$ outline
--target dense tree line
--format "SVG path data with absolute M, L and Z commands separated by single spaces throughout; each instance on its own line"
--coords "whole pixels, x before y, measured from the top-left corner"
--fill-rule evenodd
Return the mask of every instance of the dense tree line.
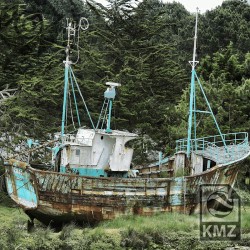
M 80 61 L 75 67 L 75 72 L 92 116 L 96 122 L 102 102 L 106 81 L 120 82 L 122 86 L 118 91 L 118 95 L 114 107 L 113 128 L 124 129 L 139 133 L 142 139 L 146 136 L 152 137 L 148 146 L 169 152 L 169 148 L 174 147 L 174 140 L 181 137 L 186 137 L 189 87 L 191 67 L 188 63 L 192 56 L 195 15 L 189 12 L 179 3 L 164 3 L 158 0 L 146 0 L 138 2 L 127 0 L 110 0 L 107 7 L 93 1 L 82 2 L 81 0 L 15 0 L 11 1 L 3 0 L 0 5 L 0 52 L 1 56 L 0 69 L 0 90 L 6 87 L 17 88 L 17 94 L 0 105 L 0 130 L 1 134 L 11 133 L 43 139 L 42 138 L 60 129 L 62 98 L 63 92 L 65 32 L 66 18 L 72 18 L 77 21 L 82 16 L 87 17 L 90 24 L 88 31 L 81 33 L 80 44 Z M 200 62 L 197 69 L 223 132 L 230 132 L 243 130 L 249 132 L 250 124 L 250 7 L 245 0 L 228 0 L 215 9 L 199 15 L 198 36 L 198 58 Z M 215 132 L 209 118 L 202 115 L 199 119 L 199 136 Z M 198 94 L 199 106 L 203 107 L 204 103 Z M 85 113 L 83 124 L 89 126 Z M 79 111 L 84 114 L 83 106 Z M 72 56 L 77 55 L 74 49 Z

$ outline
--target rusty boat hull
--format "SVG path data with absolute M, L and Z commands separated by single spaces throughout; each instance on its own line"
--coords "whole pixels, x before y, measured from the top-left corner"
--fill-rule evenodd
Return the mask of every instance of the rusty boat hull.
M 172 212 L 177 211 L 189 214 L 193 213 L 199 206 L 199 188 L 201 184 L 228 184 L 233 186 L 237 176 L 240 165 L 239 162 L 226 165 L 219 165 L 214 167 L 199 174 L 195 174 L 191 176 L 164 178 L 104 178 L 86 177 L 73 174 L 66 174 L 50 171 L 43 171 L 30 167 L 28 164 L 13 160 L 6 167 L 6 172 L 5 176 L 7 189 L 9 195 L 25 212 L 29 216 L 32 221 L 35 218 L 45 224 L 61 224 L 74 221 L 92 224 L 105 220 L 109 220 L 124 215 L 150 215 L 160 212 Z

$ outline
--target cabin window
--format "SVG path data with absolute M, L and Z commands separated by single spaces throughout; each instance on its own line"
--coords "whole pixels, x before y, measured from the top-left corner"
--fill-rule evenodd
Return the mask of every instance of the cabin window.
M 77 149 L 76 149 L 75 153 L 76 151 L 76 156 L 80 156 L 80 151 L 81 150 Z

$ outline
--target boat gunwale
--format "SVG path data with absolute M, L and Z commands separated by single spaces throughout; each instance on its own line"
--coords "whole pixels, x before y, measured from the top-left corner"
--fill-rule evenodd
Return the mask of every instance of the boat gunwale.
M 249 156 L 250 156 L 250 152 L 249 150 L 248 154 L 239 159 L 224 164 L 220 164 L 216 165 L 215 166 L 200 173 L 195 174 L 191 175 L 177 177 L 157 178 L 141 178 L 143 177 L 135 178 L 130 178 L 110 177 L 100 177 L 86 176 L 82 176 L 72 173 L 64 173 L 47 170 L 46 171 L 38 169 L 32 167 L 26 163 L 25 168 L 21 166 L 15 166 L 11 164 L 5 165 L 7 168 L 7 166 L 12 167 L 18 167 L 24 170 L 27 170 L 32 173 L 36 172 L 40 173 L 44 173 L 55 174 L 64 176 L 73 177 L 73 178 L 78 177 L 86 179 L 99 180 L 113 180 L 126 181 L 128 180 L 132 182 L 136 182 L 136 181 L 140 180 L 144 181 L 147 180 L 154 181 L 152 180 L 159 181 L 171 181 L 178 178 L 183 178 L 190 179 L 194 177 L 201 176 L 206 174 L 211 173 L 219 169 L 220 168 L 224 168 L 228 166 L 228 165 L 232 165 L 244 160 Z M 22 161 L 17 161 L 20 162 Z

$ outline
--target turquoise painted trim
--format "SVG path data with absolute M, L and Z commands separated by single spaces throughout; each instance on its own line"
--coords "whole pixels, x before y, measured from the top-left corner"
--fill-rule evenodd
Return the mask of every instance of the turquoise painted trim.
M 27 144 L 30 149 L 32 146 L 33 145 L 37 146 L 40 145 L 38 140 L 33 141 L 32 139 L 27 139 Z
M 65 128 L 66 112 L 67 104 L 68 88 L 68 80 L 69 66 L 67 60 L 65 63 L 65 68 L 64 85 L 64 90 L 63 107 L 62 119 L 61 130 L 61 134 L 62 138 L 64 136 Z
M 225 158 L 225 152 L 223 142 L 221 139 L 221 135 L 217 135 L 208 137 L 198 138 L 196 140 L 197 145 L 197 149 L 200 154 L 206 154 L 204 155 L 210 154 L 210 157 L 218 163 L 224 163 L 235 159 L 239 159 L 245 154 L 249 151 L 248 134 L 247 132 L 240 132 L 238 133 L 234 133 L 222 134 L 223 137 L 229 151 L 227 155 L 230 156 Z M 185 151 L 187 150 L 187 138 L 181 139 L 176 141 L 176 152 Z M 194 140 L 192 140 L 192 151 L 195 144 Z M 220 149 L 223 145 L 223 150 Z
M 81 176 L 85 176 L 100 177 L 107 177 L 107 173 L 102 169 L 98 169 L 82 168 L 70 168 L 70 169 L 73 173 L 78 174 Z M 60 168 L 60 172 L 63 173 L 67 173 L 67 170 L 65 166 L 61 166 Z
M 76 98 L 74 87 L 73 79 L 72 78 L 72 74 L 70 70 L 70 72 L 69 76 L 70 74 L 70 79 L 72 90 L 73 95 L 74 99 L 75 109 L 76 109 L 78 124 L 80 128 L 81 125 L 79 113 L 78 107 L 77 103 Z
M 128 172 L 112 172 L 112 171 L 108 173 L 102 169 L 84 168 L 79 167 L 75 168 L 70 167 L 70 172 L 69 171 L 65 166 L 61 166 L 60 169 L 60 173 L 74 173 L 79 175 L 82 176 L 99 177 L 111 177 L 124 178 L 128 178 Z
M 31 181 L 31 177 L 29 173 L 24 170 L 20 168 L 12 166 L 14 167 L 12 169 L 14 184 L 8 176 L 6 177 L 7 189 L 10 196 L 12 196 L 15 189 L 17 193 L 18 202 L 24 206 L 27 207 L 33 208 L 37 206 L 38 202 L 38 201 L 35 189 Z M 15 185 L 15 188 L 12 186 Z
M 60 146 L 56 146 L 51 149 L 52 151 L 52 159 L 55 159 L 58 153 L 62 147 Z
M 193 113 L 194 119 L 193 118 L 194 122 L 193 120 L 194 131 L 195 146 L 195 150 L 197 150 L 196 134 L 196 129 L 197 125 L 196 120 L 196 94 L 195 85 L 195 81 L 194 83 L 194 104 L 193 102 L 194 108 L 193 106 L 194 115 Z
M 112 132 L 111 127 L 111 119 L 112 107 L 112 103 L 113 103 L 112 99 L 109 99 L 109 109 L 108 118 L 106 131 L 107 133 L 111 133 Z
M 226 153 L 228 153 L 229 152 L 226 144 L 218 124 L 212 110 L 209 102 L 207 98 L 201 83 L 199 79 L 195 70 L 195 69 L 192 70 L 191 81 L 190 99 L 189 108 L 189 113 L 188 128 L 187 149 L 187 157 L 190 157 L 191 150 L 193 149 L 193 146 L 196 151 L 198 147 L 197 145 L 196 130 L 197 123 L 196 125 L 196 113 L 198 112 L 207 113 L 211 114 L 217 129 L 221 137 L 221 139 L 225 148 Z M 195 83 L 195 79 L 197 80 L 202 93 L 209 110 L 209 112 L 205 111 L 196 110 L 196 102 Z M 193 128 L 193 133 L 194 131 L 193 137 L 195 138 L 192 138 L 192 126 Z M 194 145 L 191 144 L 194 143 Z
M 31 139 L 27 139 L 27 144 L 29 148 L 31 148 L 33 143 L 33 140 Z
M 170 197 L 170 204 L 177 205 L 182 205 L 184 203 L 183 198 L 183 179 L 184 181 L 183 177 L 178 177 L 173 179 L 172 188 L 171 192 L 173 192 L 173 193 Z
M 86 111 L 90 121 L 93 129 L 95 129 L 94 123 L 93 122 L 89 111 L 85 101 L 82 95 L 80 88 L 78 84 L 75 76 L 73 71 L 71 67 L 70 66 L 70 71 L 72 75 L 75 82 L 77 88 L 81 97 Z
M 18 198 L 21 198 L 22 200 L 27 201 L 32 203 L 37 204 L 37 199 L 35 191 L 33 186 L 30 181 L 29 176 L 21 174 L 14 173 L 15 178 L 15 182 L 17 190 L 17 194 Z
M 166 158 L 161 159 L 161 161 L 158 161 L 150 164 L 149 167 L 155 166 L 159 166 L 163 164 L 165 164 L 169 161 L 169 157 L 164 157 Z
M 188 134 L 187 151 L 187 157 L 190 157 L 191 147 L 192 128 L 193 114 L 193 109 L 194 103 L 193 105 L 194 99 L 194 90 L 195 80 L 195 71 L 193 68 L 191 76 L 191 86 L 190 95 L 189 112 L 188 129 Z
M 197 113 L 203 113 L 210 114 L 212 113 L 208 111 L 196 110 L 194 111 Z
M 246 147 L 246 149 L 249 145 L 248 140 L 248 133 L 246 132 L 240 132 L 238 133 L 233 133 L 223 134 L 223 138 L 225 138 L 225 141 L 227 144 L 228 145 L 232 144 Z M 198 144 L 198 150 L 200 150 L 204 149 L 210 144 L 218 145 L 218 147 L 221 142 L 221 136 L 219 135 L 213 135 L 215 136 L 204 137 L 198 138 L 196 139 Z M 187 139 L 185 138 L 186 139 L 181 139 L 176 141 L 176 152 L 181 151 L 186 151 L 187 149 Z

